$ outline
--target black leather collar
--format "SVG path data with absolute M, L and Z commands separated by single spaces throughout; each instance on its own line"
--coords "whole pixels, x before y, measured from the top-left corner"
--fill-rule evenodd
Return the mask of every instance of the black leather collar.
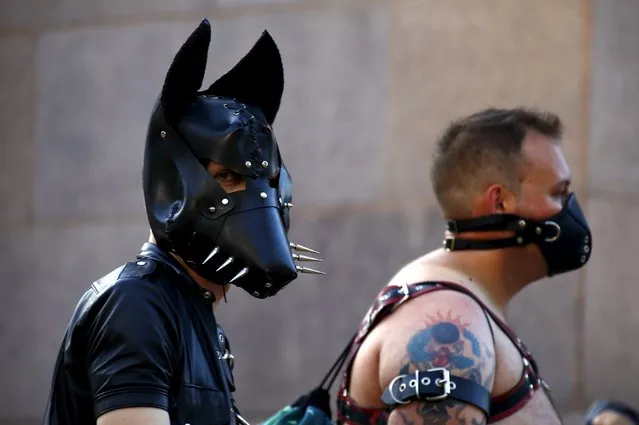
M 188 274 L 182 265 L 172 256 L 164 251 L 155 244 L 147 242 L 143 244 L 142 248 L 137 256 L 137 259 L 145 258 L 167 266 L 181 276 L 185 277 L 187 282 L 197 285 L 197 284 Z

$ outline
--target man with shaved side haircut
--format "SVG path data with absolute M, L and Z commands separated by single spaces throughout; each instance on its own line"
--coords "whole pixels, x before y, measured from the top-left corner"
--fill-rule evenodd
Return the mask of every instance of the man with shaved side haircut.
M 571 187 L 571 173 L 561 149 L 562 123 L 557 115 L 525 108 L 505 109 L 492 108 L 455 120 L 438 140 L 431 172 L 432 185 L 446 223 L 446 232 L 443 247 L 414 260 L 402 268 L 381 291 L 366 315 L 351 348 L 351 355 L 338 396 L 338 423 L 346 425 L 482 425 L 488 423 L 510 425 L 556 425 L 562 423 L 548 395 L 548 388 L 531 353 L 508 325 L 505 316 L 506 307 L 512 298 L 528 285 L 545 277 L 571 272 L 584 266 L 591 256 L 592 234 Z

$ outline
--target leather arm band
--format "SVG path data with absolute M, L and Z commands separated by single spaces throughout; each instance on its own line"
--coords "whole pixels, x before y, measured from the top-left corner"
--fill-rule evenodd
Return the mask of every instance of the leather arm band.
M 439 402 L 449 400 L 456 400 L 477 407 L 488 416 L 490 407 L 490 393 L 485 387 L 470 380 L 452 375 L 446 368 L 434 368 L 415 372 L 408 374 L 400 375 L 393 379 L 382 395 L 382 402 L 392 408 L 417 400 L 429 402 Z

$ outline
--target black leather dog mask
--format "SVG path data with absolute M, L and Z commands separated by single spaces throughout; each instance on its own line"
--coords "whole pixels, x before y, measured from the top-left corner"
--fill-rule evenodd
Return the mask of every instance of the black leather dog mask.
M 238 64 L 204 91 L 200 91 L 205 72 L 212 28 L 207 20 L 203 20 L 177 53 L 167 74 L 162 91 L 151 116 L 144 154 L 143 188 L 148 219 L 157 244 L 164 250 L 178 255 L 197 273 L 208 280 L 221 285 L 229 283 L 241 287 L 258 299 L 272 296 L 296 278 L 298 272 L 323 274 L 315 270 L 294 265 L 294 260 L 320 261 L 310 257 L 292 253 L 291 250 L 318 252 L 289 242 L 287 236 L 290 223 L 289 210 L 292 205 L 292 179 L 282 160 L 272 128 L 280 105 L 284 83 L 282 61 L 276 44 L 266 31 Z M 206 169 L 211 160 L 244 177 L 247 189 L 229 194 Z

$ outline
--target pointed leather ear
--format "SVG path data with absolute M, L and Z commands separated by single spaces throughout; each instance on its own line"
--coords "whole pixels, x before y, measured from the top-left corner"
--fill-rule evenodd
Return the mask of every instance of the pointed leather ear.
M 208 20 L 204 19 L 182 46 L 176 55 L 167 73 L 160 98 L 167 122 L 172 125 L 176 125 L 184 112 L 200 88 L 202 84 L 206 69 L 207 59 L 211 36 L 211 28 Z
M 268 32 L 264 31 L 261 36 L 248 53 L 229 71 L 212 84 L 204 93 L 217 96 L 233 98 L 243 103 L 260 108 L 269 124 L 273 124 L 280 106 L 284 85 L 284 74 L 281 56 L 278 48 L 275 42 Z

